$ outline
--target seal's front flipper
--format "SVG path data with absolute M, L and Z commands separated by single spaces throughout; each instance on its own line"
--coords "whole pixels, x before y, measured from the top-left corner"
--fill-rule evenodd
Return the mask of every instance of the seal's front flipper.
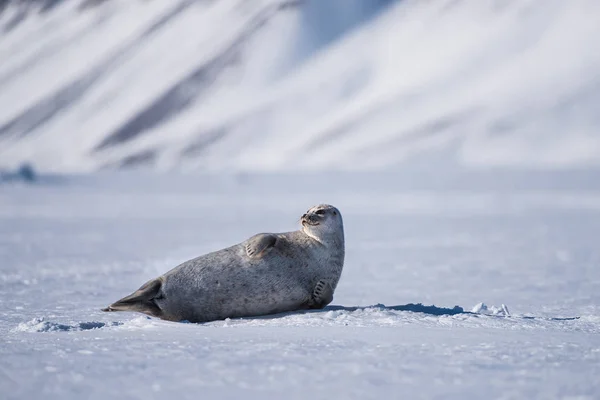
M 327 304 L 331 303 L 333 299 L 333 293 L 334 291 L 331 285 L 327 282 L 323 280 L 319 280 L 316 285 L 314 289 L 308 304 L 309 308 L 314 309 L 320 309 L 324 308 Z
M 161 298 L 162 277 L 149 281 L 132 294 L 117 301 L 106 308 L 102 309 L 102 311 L 110 312 L 111 311 L 132 311 L 144 313 L 152 316 L 159 317 L 161 316 L 162 312 L 154 300 Z
M 248 239 L 245 245 L 245 249 L 248 256 L 254 258 L 260 257 L 266 253 L 269 249 L 275 246 L 277 239 L 277 235 L 263 233 L 255 235 Z

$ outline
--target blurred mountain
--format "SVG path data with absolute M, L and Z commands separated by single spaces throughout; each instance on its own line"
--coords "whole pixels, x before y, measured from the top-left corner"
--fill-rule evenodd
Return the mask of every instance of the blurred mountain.
M 79 172 L 108 168 L 257 171 L 342 169 L 359 170 L 400 168 L 408 163 L 445 166 L 566 169 L 600 165 L 600 3 L 593 0 L 483 0 L 479 1 L 457 0 L 172 0 L 3 1 L 0 10 L 0 167 L 13 167 L 27 161 L 44 171 Z

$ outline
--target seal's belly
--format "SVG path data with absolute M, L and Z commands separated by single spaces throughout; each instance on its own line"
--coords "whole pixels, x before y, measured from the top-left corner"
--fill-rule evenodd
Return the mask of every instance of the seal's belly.
M 291 279 L 285 279 L 277 281 L 265 280 L 261 282 L 243 281 L 235 281 L 223 284 L 220 288 L 216 288 L 207 294 L 206 302 L 202 302 L 202 307 L 205 308 L 203 314 L 210 315 L 212 319 L 220 319 L 236 317 L 244 317 L 264 315 L 288 311 L 298 310 L 307 299 L 307 290 L 300 284 Z
M 170 276 L 165 284 L 165 300 L 158 306 L 170 315 L 177 315 L 179 319 L 194 322 L 203 322 L 228 318 L 257 316 L 301 309 L 307 299 L 310 292 L 310 283 L 284 266 L 278 270 L 267 264 L 248 266 L 233 266 L 227 269 L 219 268 L 204 268 L 201 274 L 194 274 L 198 279 L 190 280 L 191 275 L 183 273 Z M 186 284 L 181 283 L 185 278 Z

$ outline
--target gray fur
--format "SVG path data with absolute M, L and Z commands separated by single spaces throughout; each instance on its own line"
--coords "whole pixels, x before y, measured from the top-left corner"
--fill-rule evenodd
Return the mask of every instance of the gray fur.
M 139 290 L 107 307 L 103 311 L 136 311 L 171 321 L 204 322 L 228 318 L 256 316 L 312 308 L 322 308 L 331 302 L 343 268 L 345 249 L 342 217 L 338 209 L 329 205 L 317 205 L 302 216 L 302 230 L 275 234 L 266 233 L 255 235 L 242 243 L 189 260 L 142 286 Z

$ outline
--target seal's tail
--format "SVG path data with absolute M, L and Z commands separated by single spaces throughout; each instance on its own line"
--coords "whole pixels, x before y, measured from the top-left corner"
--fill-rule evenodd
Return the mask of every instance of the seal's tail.
M 162 313 L 155 300 L 161 297 L 162 278 L 157 278 L 146 283 L 136 291 L 130 295 L 123 298 L 101 310 L 106 312 L 119 311 L 132 311 L 144 313 L 156 317 L 160 317 Z

